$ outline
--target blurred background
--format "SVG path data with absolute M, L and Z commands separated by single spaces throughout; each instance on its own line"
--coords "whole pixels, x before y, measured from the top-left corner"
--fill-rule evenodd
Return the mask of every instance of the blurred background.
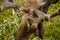
M 5 11 L 0 13 L 0 40 L 14 40 L 15 34 L 19 27 L 18 26 L 21 20 L 21 19 L 17 17 L 18 16 L 14 14 L 13 16 L 12 11 L 12 9 L 9 9 Z M 44 24 L 45 28 L 44 40 L 60 40 L 60 16 L 57 16 L 51 19 L 53 21 L 51 22 L 52 21 L 48 21 L 46 22 L 45 20 Z M 48 12 L 48 13 L 56 11 L 59 7 L 60 9 L 60 1 L 55 4 L 50 5 Z M 40 40 L 40 38 L 36 37 L 32 34 L 30 37 L 31 40 Z M 21 4 L 23 3 L 23 0 L 14 0 L 17 2 Z M 0 7 L 2 4 L 2 2 L 0 2 Z

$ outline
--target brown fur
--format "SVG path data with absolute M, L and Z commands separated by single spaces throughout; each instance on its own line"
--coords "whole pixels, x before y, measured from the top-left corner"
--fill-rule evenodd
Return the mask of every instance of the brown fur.
M 45 4 L 45 2 L 44 4 L 42 0 L 24 0 L 23 5 L 22 3 L 21 9 L 26 11 L 27 10 L 31 11 Z
M 44 31 L 43 26 L 43 21 L 44 17 L 40 17 L 45 14 L 44 13 L 40 11 L 36 10 L 35 13 L 39 13 L 36 15 L 39 17 L 35 18 L 33 15 L 25 14 L 23 15 L 21 20 L 22 20 L 20 24 L 20 28 L 18 30 L 16 34 L 15 40 L 29 40 L 29 36 L 33 33 L 37 36 L 39 36 L 42 40 L 43 38 Z M 26 21 L 29 21 L 30 22 L 30 26 L 28 27 L 27 28 Z M 41 15 L 39 15 L 40 12 Z
M 43 39 L 43 35 L 44 35 L 44 25 L 43 25 L 44 18 L 46 16 L 47 20 L 50 19 L 47 15 L 45 15 L 45 13 L 46 12 L 45 9 L 43 10 L 44 7 L 48 8 L 50 4 L 51 3 L 55 2 L 56 0 L 53 1 L 47 0 L 47 1 L 44 1 L 44 0 L 24 0 L 24 3 L 22 4 L 22 6 L 21 6 L 21 10 L 24 10 L 23 12 L 27 13 L 27 14 L 25 14 L 22 16 L 22 20 L 20 25 L 20 28 L 18 30 L 16 34 L 15 40 L 30 40 L 28 39 L 31 34 L 34 33 L 36 36 L 39 36 L 41 39 Z M 25 21 L 29 21 L 31 23 L 30 27 L 27 27 Z M 34 10 L 40 7 L 40 6 L 42 6 L 42 10 L 40 11 Z M 31 14 L 29 15 L 29 13 L 31 13 L 32 12 L 32 17 Z M 41 4 L 41 1 L 43 4 Z M 47 4 L 44 3 L 47 2 Z M 35 15 L 35 13 L 37 14 Z M 43 11 L 43 12 L 40 12 Z M 26 10 L 28 10 L 26 11 Z M 27 12 L 27 11 L 29 11 Z M 40 13 L 42 13 L 40 14 Z M 43 6 L 42 6 L 43 5 Z M 44 12 L 45 11 L 45 12 Z M 44 12 L 44 13 L 43 12 Z M 37 17 L 36 17 L 37 16 Z M 48 17 L 48 18 L 47 18 Z

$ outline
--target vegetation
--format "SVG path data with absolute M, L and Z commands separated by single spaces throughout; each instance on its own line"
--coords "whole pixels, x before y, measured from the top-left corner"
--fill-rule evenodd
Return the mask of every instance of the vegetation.
M 12 11 L 13 10 L 9 9 L 1 13 L 0 14 L 0 40 L 14 40 L 14 36 L 18 28 L 18 26 L 20 22 L 21 18 L 20 20 L 15 13 L 13 16 Z M 59 19 L 60 16 L 56 16 L 58 17 L 55 17 L 51 19 L 53 21 L 51 22 L 52 21 L 45 22 L 47 21 L 44 22 L 45 28 L 44 40 L 60 40 L 60 17 Z M 51 12 L 55 11 L 56 9 L 60 8 L 60 0 L 58 3 L 54 4 L 51 5 L 48 11 L 48 13 Z M 34 36 L 35 35 L 31 35 L 31 40 L 41 40 L 39 38 Z M 22 4 L 22 1 L 18 1 L 16 2 L 21 2 Z M 0 6 L 2 4 L 0 1 Z

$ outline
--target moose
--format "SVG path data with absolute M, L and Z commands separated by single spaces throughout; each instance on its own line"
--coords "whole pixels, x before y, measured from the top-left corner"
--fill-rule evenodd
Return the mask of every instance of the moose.
M 10 8 L 13 8 L 16 13 L 16 10 L 20 9 L 20 11 L 22 11 L 23 13 L 17 14 L 18 15 L 18 17 L 21 17 L 21 22 L 18 30 L 15 37 L 15 40 L 29 40 L 29 36 L 33 33 L 34 35 L 38 36 L 40 38 L 43 39 L 43 35 L 44 35 L 44 25 L 43 25 L 44 19 L 46 21 L 50 20 L 51 18 L 53 18 L 53 17 L 60 15 L 60 9 L 58 9 L 56 12 L 52 12 L 48 14 L 47 12 L 50 5 L 53 4 L 57 3 L 59 0 L 24 0 L 24 1 L 22 5 L 20 5 L 13 0 L 0 0 L 1 2 L 3 2 L 2 6 L 0 7 L 0 12 L 2 12 Z M 27 26 L 26 21 L 28 21 L 29 22 L 29 27 Z M 21 16 L 20 14 L 22 14 Z M 7 5 L 5 6 L 5 5 Z M 20 16 L 19 16 L 20 15 Z

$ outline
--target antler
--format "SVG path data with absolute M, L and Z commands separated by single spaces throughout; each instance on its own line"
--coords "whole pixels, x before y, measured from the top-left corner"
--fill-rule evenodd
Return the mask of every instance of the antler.
M 20 5 L 19 4 L 12 1 L 4 0 L 2 0 L 3 3 L 1 7 L 0 8 L 0 12 L 4 11 L 10 8 L 19 9 Z
M 60 7 L 56 12 L 52 12 L 47 14 L 45 14 L 45 19 L 48 20 L 56 16 L 60 15 Z
M 48 9 L 51 4 L 54 4 L 58 2 L 60 0 L 43 0 L 45 3 L 46 1 L 46 3 L 38 8 L 40 10 L 45 13 L 47 13 Z

